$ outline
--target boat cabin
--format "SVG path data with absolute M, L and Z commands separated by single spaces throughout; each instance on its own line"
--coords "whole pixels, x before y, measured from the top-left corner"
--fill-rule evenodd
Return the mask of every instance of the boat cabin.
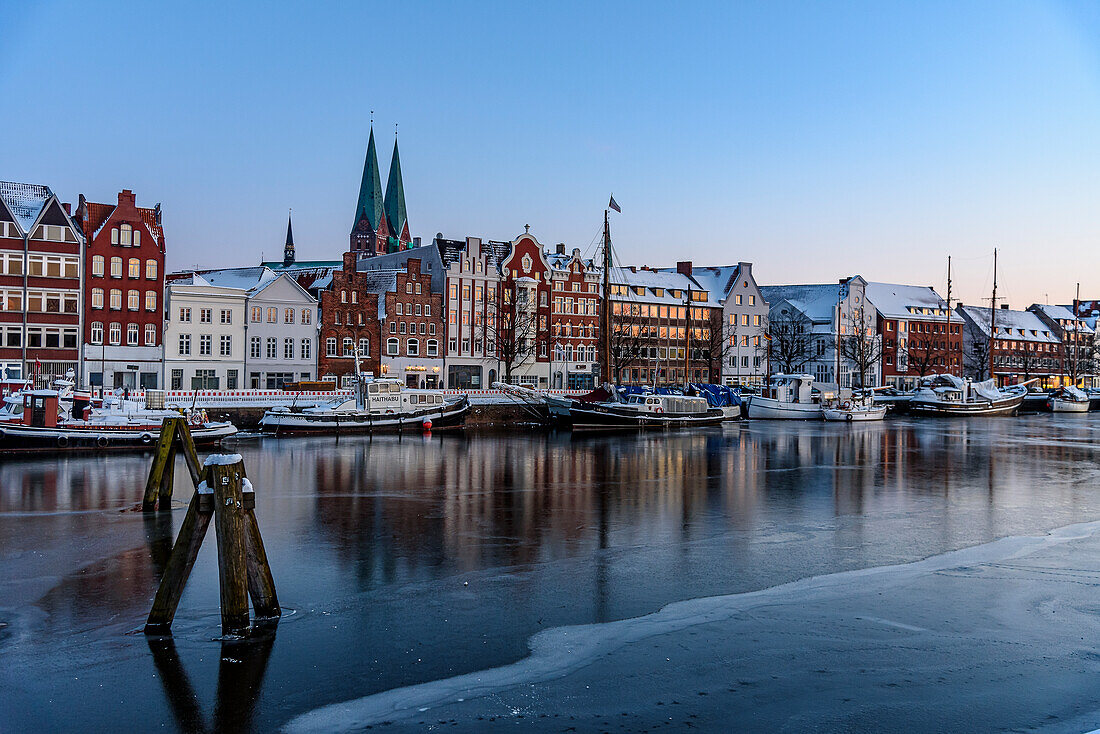
M 641 394 L 627 396 L 626 405 L 641 412 L 679 414 L 705 414 L 709 409 L 709 404 L 705 398 L 674 395 Z
M 811 374 L 776 374 L 771 376 L 768 385 L 761 396 L 773 399 L 781 403 L 804 404 L 809 404 L 820 402 L 820 396 L 814 394 L 813 386 L 815 379 Z
M 443 394 L 427 391 L 409 390 L 401 380 L 391 378 L 368 379 L 359 383 L 358 403 L 371 413 L 384 414 L 404 413 L 444 405 Z
M 59 411 L 59 397 L 57 392 L 49 390 L 33 390 L 22 393 L 23 403 L 23 424 L 34 427 L 53 428 L 57 427 Z

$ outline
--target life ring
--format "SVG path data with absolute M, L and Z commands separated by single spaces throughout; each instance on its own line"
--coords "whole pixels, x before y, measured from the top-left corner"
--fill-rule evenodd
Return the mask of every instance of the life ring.
M 848 401 L 846 401 L 841 404 L 840 408 L 843 410 L 849 410 L 851 407 L 851 403 Z
M 64 448 L 68 447 L 69 443 L 69 439 L 67 435 L 59 435 L 57 438 L 57 446 L 60 448 Z
M 846 420 L 849 421 L 853 421 L 854 418 L 852 414 L 851 413 L 847 413 L 849 414 L 846 414 Z
M 662 407 L 658 407 L 653 411 L 658 414 L 659 414 L 664 412 Z
M 141 440 L 143 444 L 148 445 L 152 443 L 152 438 L 151 434 L 145 433 L 141 435 Z
M 101 435 L 97 439 L 96 443 L 99 448 L 104 448 L 108 446 L 109 440 L 107 436 Z

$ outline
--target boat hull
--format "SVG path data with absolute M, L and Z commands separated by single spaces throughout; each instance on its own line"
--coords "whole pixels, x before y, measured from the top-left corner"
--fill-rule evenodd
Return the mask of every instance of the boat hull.
M 680 428 L 690 426 L 706 426 L 717 425 L 726 419 L 721 409 L 713 409 L 701 414 L 687 414 L 655 413 L 632 410 L 605 404 L 587 404 L 575 401 L 569 411 L 569 425 L 575 430 L 622 430 Z
M 754 396 L 747 405 L 748 418 L 753 419 L 767 419 L 820 420 L 822 416 L 822 409 L 820 405 L 811 403 L 788 403 L 761 396 Z
M 79 451 L 103 451 L 151 449 L 160 438 L 160 426 L 116 427 L 43 428 L 3 422 L 0 426 L 0 451 L 26 453 L 30 452 L 47 453 Z M 208 423 L 190 426 L 191 435 L 196 445 L 212 445 L 237 433 L 237 428 L 230 423 Z
M 267 412 L 259 424 L 262 431 L 282 435 L 307 434 L 352 434 L 382 432 L 396 432 L 422 429 L 426 421 L 430 421 L 432 430 L 463 427 L 470 408 L 468 397 L 462 400 L 425 410 L 401 414 L 373 414 L 366 412 L 315 411 L 311 412 Z
M 885 406 L 874 406 L 876 407 L 851 410 L 844 410 L 837 408 L 827 408 L 822 411 L 823 416 L 826 421 L 861 422 L 866 421 L 880 421 L 884 419 L 887 410 Z
M 1024 394 L 997 401 L 979 401 L 964 403 L 957 403 L 939 402 L 914 398 L 909 405 L 909 412 L 917 415 L 954 417 L 977 416 L 992 416 L 1015 415 L 1024 399 Z
M 1089 412 L 1090 406 L 1090 401 L 1072 401 L 1054 398 L 1049 401 L 1049 407 L 1052 413 L 1085 413 Z

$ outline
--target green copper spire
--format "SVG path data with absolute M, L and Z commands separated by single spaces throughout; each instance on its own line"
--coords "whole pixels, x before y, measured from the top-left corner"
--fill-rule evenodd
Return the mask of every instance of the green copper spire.
M 352 230 L 353 234 L 364 215 L 374 231 L 378 231 L 382 220 L 384 203 L 382 193 L 377 155 L 373 130 L 371 126 L 368 146 L 356 211 Z
M 389 176 L 385 196 L 385 212 L 391 233 L 397 240 L 408 239 L 404 232 L 407 226 L 407 214 L 397 141 L 395 141 L 389 172 Z

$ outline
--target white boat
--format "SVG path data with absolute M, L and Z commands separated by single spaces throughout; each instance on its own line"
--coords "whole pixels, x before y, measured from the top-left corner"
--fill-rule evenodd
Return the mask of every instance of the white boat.
M 1056 391 L 1049 396 L 1047 404 L 1051 411 L 1057 413 L 1087 413 L 1090 408 L 1090 399 L 1087 393 L 1074 386 L 1066 386 Z
M 873 393 L 869 391 L 864 391 L 852 395 L 851 397 L 833 402 L 823 407 L 823 418 L 827 421 L 842 421 L 846 422 L 867 421 L 878 421 L 884 419 L 887 409 L 887 405 L 875 405 L 873 401 Z
M 552 421 L 575 430 L 598 429 L 627 429 L 676 428 L 694 425 L 715 425 L 736 416 L 719 407 L 712 407 L 705 397 L 674 394 L 644 393 L 621 396 L 617 390 L 607 384 L 584 396 L 574 398 L 552 395 L 520 386 L 497 382 L 494 387 L 528 402 L 540 401 L 544 404 Z
M 1015 415 L 1027 394 L 1026 383 L 1001 389 L 991 380 L 975 383 L 950 374 L 939 374 L 922 378 L 909 404 L 909 413 L 921 415 L 950 416 L 984 416 Z
M 462 427 L 469 411 L 469 401 L 466 395 L 448 401 L 439 391 L 408 389 L 400 380 L 389 378 L 373 378 L 361 374 L 354 397 L 339 403 L 294 410 L 286 407 L 278 407 L 266 412 L 260 422 L 261 431 L 282 434 L 307 433 L 368 433 L 376 431 L 392 431 Z
M 747 404 L 747 416 L 752 419 L 813 419 L 820 420 L 823 416 L 822 407 L 823 393 L 814 389 L 814 376 L 807 374 L 775 374 L 770 377 L 767 387 L 758 395 L 753 395 Z

